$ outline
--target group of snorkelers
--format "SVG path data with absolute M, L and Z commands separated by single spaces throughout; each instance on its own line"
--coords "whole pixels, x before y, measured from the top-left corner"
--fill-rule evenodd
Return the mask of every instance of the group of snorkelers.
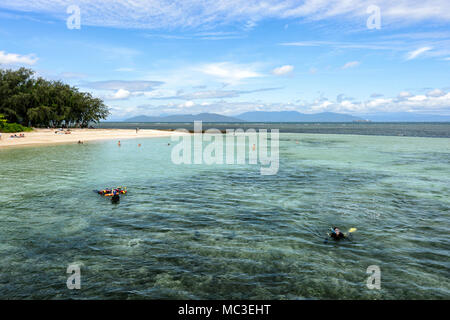
M 127 192 L 126 188 L 119 187 L 117 188 L 105 189 L 100 191 L 96 191 L 101 195 L 106 196 L 111 196 L 111 201 L 112 203 L 116 203 L 120 202 L 120 194 L 126 194 Z M 338 227 L 332 227 L 331 232 L 327 233 L 328 237 L 336 241 L 351 238 L 352 231 L 353 232 L 357 230 L 356 228 L 352 228 L 346 233 L 342 232 Z M 327 239 L 326 237 L 325 242 L 327 242 L 328 238 Z
M 97 191 L 97 193 L 103 196 L 111 197 L 111 202 L 114 203 L 118 203 L 120 200 L 120 195 L 122 194 L 126 194 L 127 192 L 126 188 L 119 187 L 117 188 L 105 189 Z

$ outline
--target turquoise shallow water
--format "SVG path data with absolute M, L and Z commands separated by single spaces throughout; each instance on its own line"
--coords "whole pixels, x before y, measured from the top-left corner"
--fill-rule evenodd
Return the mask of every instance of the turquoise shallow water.
M 171 147 L 165 138 L 122 141 L 122 147 L 118 148 L 115 141 L 68 145 L 0 150 L 0 298 L 64 299 L 77 298 L 155 299 L 159 298 L 192 299 L 450 299 L 450 232 L 450 138 L 432 138 L 296 134 L 280 134 L 280 169 L 276 176 L 260 176 L 259 165 L 222 166 L 192 165 L 173 165 L 170 160 Z M 91 190 L 114 185 L 127 185 L 129 193 L 115 206 Z M 324 235 L 333 224 L 343 228 L 358 227 L 352 241 L 324 243 Z M 81 263 L 81 290 L 68 290 L 66 268 L 71 263 Z M 377 264 L 381 270 L 381 290 L 368 290 L 366 268 Z

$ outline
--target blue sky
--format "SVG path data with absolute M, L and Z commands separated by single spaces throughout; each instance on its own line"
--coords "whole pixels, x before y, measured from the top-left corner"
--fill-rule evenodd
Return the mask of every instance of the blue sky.
M 231 115 L 258 110 L 266 111 L 293 110 L 306 113 L 329 111 L 359 115 L 389 112 L 408 112 L 450 115 L 450 0 L 346 1 L 250 1 L 233 0 L 225 1 L 175 1 L 37 0 L 33 1 L 3 0 L 0 4 L 0 66 L 4 68 L 30 67 L 43 77 L 62 80 L 102 98 L 112 110 L 111 121 L 142 114 L 151 115 L 210 112 Z M 68 29 L 66 20 L 72 15 L 66 11 L 70 5 L 77 5 L 80 10 L 80 29 Z M 372 4 L 380 10 L 380 28 L 369 28 L 366 23 L 377 11 L 367 10 Z

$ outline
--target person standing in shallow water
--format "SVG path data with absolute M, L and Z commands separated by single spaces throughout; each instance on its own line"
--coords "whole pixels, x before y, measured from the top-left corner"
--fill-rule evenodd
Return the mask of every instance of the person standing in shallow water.
M 119 140 L 118 142 L 118 146 L 120 147 L 121 146 L 121 142 Z

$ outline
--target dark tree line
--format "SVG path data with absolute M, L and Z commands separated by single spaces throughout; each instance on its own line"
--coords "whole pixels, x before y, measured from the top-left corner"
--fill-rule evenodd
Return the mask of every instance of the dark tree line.
M 64 126 L 71 127 L 76 126 L 83 127 L 87 127 L 90 122 L 97 122 L 106 118 L 109 114 L 108 108 L 101 99 L 95 98 L 89 93 L 81 92 L 76 88 L 59 81 L 49 81 L 34 75 L 34 71 L 25 68 L 21 68 L 17 70 L 6 70 L 0 69 L 0 114 L 3 114 L 8 121 L 20 124 L 25 126 L 44 127 L 59 127 Z

